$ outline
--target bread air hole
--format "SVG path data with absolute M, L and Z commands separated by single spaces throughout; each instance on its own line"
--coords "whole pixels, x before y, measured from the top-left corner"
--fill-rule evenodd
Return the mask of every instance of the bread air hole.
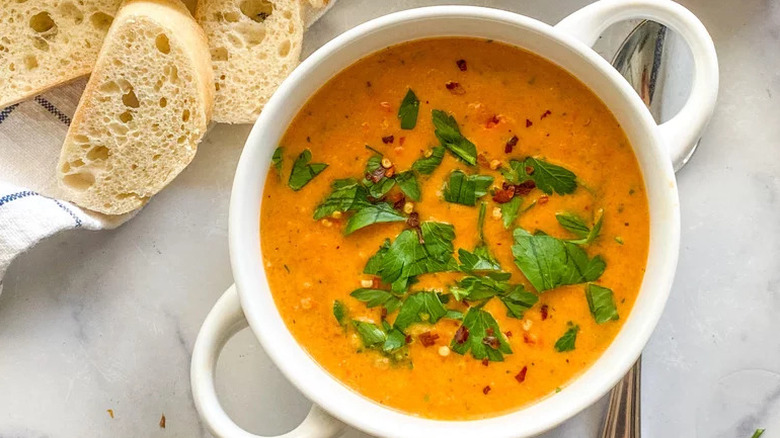
M 161 108 L 165 108 L 167 105 L 167 100 L 165 97 L 161 97 L 159 101 L 159 105 Z
M 109 15 L 102 12 L 95 12 L 90 16 L 89 20 L 92 25 L 99 30 L 106 31 L 110 26 L 113 21 L 113 16 Z
M 280 57 L 286 57 L 289 55 L 291 48 L 291 41 L 289 40 L 285 40 L 280 44 L 278 48 L 278 52 Z
M 213 48 L 211 51 L 211 57 L 213 61 L 227 61 L 228 59 L 228 52 L 226 48 L 222 47 L 216 47 L 218 48 Z
M 132 108 L 137 108 L 141 105 L 134 91 L 131 86 L 131 89 L 127 93 L 122 95 L 122 101 L 125 106 Z
M 170 54 L 170 43 L 168 37 L 164 34 L 159 34 L 155 40 L 155 45 L 158 50 L 159 51 L 164 54 Z
M 62 16 L 69 19 L 73 20 L 75 24 L 80 24 L 83 20 L 83 14 L 78 7 L 71 2 L 68 1 L 61 4 L 59 9 Z
M 103 160 L 107 159 L 109 156 L 109 149 L 104 146 L 95 146 L 87 152 L 87 157 L 90 161 Z
M 51 17 L 49 13 L 44 11 L 39 13 L 32 16 L 29 21 L 29 25 L 35 32 L 43 34 L 44 33 L 56 33 L 57 28 L 55 23 Z
M 223 21 L 234 23 L 239 21 L 240 19 L 240 14 L 234 11 L 227 11 L 229 12 L 225 12 L 219 17 L 220 21 L 225 20 Z
M 264 21 L 273 13 L 273 4 L 265 0 L 245 0 L 241 2 L 240 7 L 241 12 L 252 20 L 259 23 Z
M 93 185 L 95 181 L 95 177 L 92 173 L 84 172 L 68 174 L 63 177 L 63 183 L 68 187 L 75 190 L 80 191 L 85 191 Z
M 32 70 L 38 67 L 38 62 L 36 56 L 32 55 L 26 55 L 24 58 L 24 63 L 27 70 Z
M 125 111 L 119 115 L 119 120 L 126 124 L 133 120 L 133 116 L 131 112 L 129 111 Z
M 40 37 L 37 37 L 33 38 L 33 46 L 37 49 L 45 52 L 49 50 L 49 46 L 48 42 L 44 39 Z
M 190 118 L 190 112 L 188 109 L 184 109 L 182 113 L 182 120 L 183 122 L 187 122 Z

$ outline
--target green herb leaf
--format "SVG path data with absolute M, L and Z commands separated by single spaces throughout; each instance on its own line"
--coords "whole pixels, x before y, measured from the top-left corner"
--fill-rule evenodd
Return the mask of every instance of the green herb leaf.
M 525 162 L 517 160 L 510 160 L 507 168 L 502 167 L 500 171 L 501 173 L 507 181 L 512 184 L 520 184 L 531 179 L 527 173 L 525 167 Z
M 448 309 L 447 308 L 447 312 L 444 317 L 444 318 L 456 320 L 461 320 L 464 318 L 464 314 L 461 312 L 456 310 Z
M 368 190 L 370 196 L 374 199 L 380 199 L 386 195 L 394 186 L 396 182 L 393 178 L 387 178 L 384 174 L 385 169 L 381 166 L 382 155 L 376 154 L 369 158 L 365 166 L 363 184 Z M 368 177 L 372 175 L 380 175 L 376 182 Z
M 765 431 L 765 429 L 756 429 L 756 430 L 752 436 L 751 438 L 759 438 Z
M 338 300 L 334 300 L 333 311 L 334 316 L 337 321 L 342 327 L 346 327 L 349 318 L 348 314 L 348 310 L 344 303 Z
M 544 160 L 529 157 L 524 161 L 524 166 L 533 169 L 530 178 L 535 182 L 537 187 L 545 193 L 550 195 L 554 192 L 560 195 L 570 194 L 577 188 L 576 175 L 567 169 L 550 163 Z
M 561 226 L 579 237 L 579 239 L 569 240 L 569 242 L 581 245 L 586 245 L 592 243 L 598 236 L 602 227 L 603 221 L 603 211 L 601 208 L 597 213 L 597 219 L 592 228 L 588 227 L 585 223 L 579 216 L 569 213 L 560 213 L 556 214 L 556 218 Z
M 454 227 L 449 224 L 433 222 L 423 222 L 420 227 L 424 243 L 421 243 L 416 231 L 407 229 L 401 232 L 391 245 L 381 247 L 378 253 L 370 259 L 364 272 L 380 276 L 383 282 L 394 286 L 394 291 L 405 288 L 411 278 L 421 274 L 444 271 L 457 270 L 457 264 L 453 256 L 454 249 L 452 241 L 455 236 Z
M 312 156 L 310 150 L 305 149 L 298 157 L 295 161 L 288 182 L 289 187 L 295 191 L 299 190 L 311 181 L 315 177 L 329 166 L 323 163 L 310 163 Z
M 483 271 L 500 271 L 501 267 L 497 260 L 492 256 L 484 238 L 484 222 L 486 214 L 486 203 L 480 205 L 477 227 L 479 241 L 472 253 L 462 248 L 458 250 L 459 260 L 461 264 L 460 269 L 465 272 L 471 273 Z
M 375 348 L 385 343 L 387 336 L 385 332 L 379 327 L 372 323 L 354 320 L 352 322 L 365 347 L 371 348 Z
M 576 245 L 547 235 L 532 235 L 520 228 L 514 230 L 514 243 L 512 250 L 515 259 L 515 263 L 538 292 L 541 292 L 564 285 L 584 283 L 598 279 L 604 271 L 606 264 L 600 256 L 596 256 L 591 259 L 583 249 Z
M 476 164 L 477 158 L 476 146 L 461 134 L 456 120 L 445 112 L 440 110 L 432 110 L 432 117 L 436 136 L 443 146 L 456 156 L 472 166 Z
M 415 175 L 413 171 L 406 171 L 400 173 L 395 176 L 395 180 L 402 192 L 410 199 L 414 201 L 420 201 L 421 197 L 421 190 Z
M 577 334 L 579 330 L 579 325 L 571 325 L 571 321 L 569 324 L 570 326 L 568 330 L 558 339 L 554 346 L 556 351 L 560 352 L 564 352 L 571 351 L 575 349 L 575 345 Z
M 436 146 L 432 148 L 432 153 L 430 157 L 425 157 L 417 159 L 412 165 L 412 170 L 424 175 L 428 175 L 434 172 L 436 168 L 440 165 L 444 157 L 445 149 L 443 146 Z
M 383 307 L 390 313 L 399 308 L 401 303 L 397 296 L 388 291 L 370 288 L 361 288 L 352 292 L 350 295 L 360 301 L 365 302 L 367 307 L 371 308 L 379 306 Z
M 512 226 L 519 214 L 521 205 L 523 200 L 522 197 L 516 195 L 508 202 L 501 204 L 500 207 L 502 215 L 502 219 L 504 227 L 508 229 Z
M 363 273 L 373 275 L 378 275 L 384 258 L 386 254 L 389 250 L 391 243 L 390 239 L 386 239 L 380 247 L 377 253 L 370 257 L 364 269 Z
M 613 290 L 593 284 L 588 284 L 585 291 L 586 297 L 590 311 L 597 323 L 600 324 L 610 321 L 614 321 L 619 319 L 619 317 L 614 299 Z
M 391 353 L 396 351 L 406 346 L 406 335 L 401 331 L 395 328 L 389 328 L 387 331 L 387 336 L 382 348 L 385 353 Z
M 419 100 L 413 91 L 409 89 L 402 101 L 398 111 L 398 117 L 400 121 L 401 128 L 405 130 L 412 130 L 416 125 L 419 108 Z
M 471 301 L 476 301 L 488 299 L 494 296 L 509 293 L 513 286 L 507 283 L 512 274 L 503 272 L 492 272 L 482 276 L 466 276 L 456 283 L 456 287 L 451 287 L 450 291 L 458 301 L 466 300 Z
M 402 305 L 394 324 L 397 329 L 404 331 L 413 323 L 424 322 L 433 324 L 443 317 L 447 314 L 447 310 L 443 305 L 435 292 L 417 292 L 407 296 Z
M 530 292 L 526 291 L 522 285 L 517 285 L 508 293 L 499 297 L 502 302 L 507 308 L 507 316 L 519 319 L 523 318 L 525 312 L 534 306 L 538 301 L 538 296 Z
M 452 351 L 462 355 L 469 351 L 474 358 L 478 360 L 487 359 L 491 361 L 503 361 L 503 355 L 512 353 L 511 349 L 496 321 L 491 314 L 479 308 L 472 307 L 468 311 L 463 320 L 462 326 L 459 330 L 467 330 L 468 337 L 464 340 L 456 335 L 451 342 L 450 347 Z M 488 334 L 489 329 L 492 334 Z
M 367 191 L 353 178 L 335 180 L 331 185 L 332 191 L 315 210 L 314 215 L 315 220 L 330 216 L 336 211 L 343 212 L 356 210 L 369 205 L 367 198 Z
M 459 170 L 455 170 L 450 174 L 448 183 L 444 186 L 444 199 L 448 202 L 471 206 L 476 205 L 477 199 L 485 195 L 493 181 L 493 177 L 485 175 L 467 175 L 463 172 Z
M 272 165 L 276 170 L 281 177 L 282 166 L 283 164 L 283 147 L 277 147 L 274 152 L 272 158 Z
M 406 221 L 407 218 L 398 212 L 389 204 L 385 202 L 380 203 L 364 205 L 351 216 L 347 222 L 344 233 L 348 235 L 357 230 L 376 223 L 397 222 Z

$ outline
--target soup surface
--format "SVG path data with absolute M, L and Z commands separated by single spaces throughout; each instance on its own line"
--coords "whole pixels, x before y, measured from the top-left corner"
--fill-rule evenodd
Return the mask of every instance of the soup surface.
M 649 242 L 649 213 L 642 175 L 628 140 L 613 115 L 587 87 L 558 67 L 537 56 L 501 43 L 475 39 L 445 38 L 409 42 L 374 53 L 336 75 L 307 102 L 286 131 L 266 182 L 260 222 L 264 265 L 276 304 L 291 333 L 318 363 L 347 386 L 383 405 L 428 418 L 465 420 L 497 415 L 565 389 L 567 382 L 591 365 L 612 341 L 631 310 L 643 278 Z

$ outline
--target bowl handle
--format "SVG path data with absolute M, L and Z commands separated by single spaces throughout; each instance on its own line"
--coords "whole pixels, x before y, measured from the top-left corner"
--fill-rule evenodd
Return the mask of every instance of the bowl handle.
M 599 0 L 577 11 L 560 21 L 555 27 L 587 44 L 591 47 L 600 35 L 612 24 L 629 19 L 649 19 L 660 23 L 680 34 L 689 46 L 694 59 L 694 74 L 691 92 L 683 108 L 672 118 L 659 126 L 661 134 L 668 147 L 670 157 L 675 171 L 682 167 L 690 156 L 709 121 L 713 112 L 717 97 L 719 79 L 717 57 L 712 39 L 702 23 L 689 10 L 671 0 Z
M 217 397 L 214 379 L 218 357 L 227 340 L 248 325 L 242 310 L 235 285 L 231 285 L 225 292 L 208 315 L 197 337 L 193 351 L 191 369 L 191 383 L 195 405 L 205 423 L 214 435 L 221 438 L 264 438 L 245 431 L 233 422 L 221 406 Z M 290 432 L 277 436 L 277 438 L 331 438 L 339 435 L 344 427 L 342 423 L 314 404 L 309 413 L 302 423 Z

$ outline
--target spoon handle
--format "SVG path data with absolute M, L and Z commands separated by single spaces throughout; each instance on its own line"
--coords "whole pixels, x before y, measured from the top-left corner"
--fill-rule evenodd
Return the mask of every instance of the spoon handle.
M 641 356 L 626 375 L 611 392 L 610 400 L 603 431 L 602 438 L 640 438 L 640 420 L 641 416 L 640 397 Z

